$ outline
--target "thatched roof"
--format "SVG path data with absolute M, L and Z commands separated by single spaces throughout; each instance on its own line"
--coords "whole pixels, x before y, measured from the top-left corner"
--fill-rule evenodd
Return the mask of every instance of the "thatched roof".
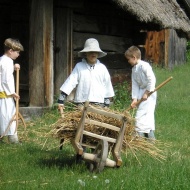
M 190 21 L 183 9 L 180 6 L 176 1 L 177 0 L 112 0 L 115 2 L 120 6 L 126 11 L 136 16 L 138 20 L 148 23 L 151 22 L 158 24 L 162 28 L 172 28 L 176 30 L 180 30 L 186 33 L 190 33 Z

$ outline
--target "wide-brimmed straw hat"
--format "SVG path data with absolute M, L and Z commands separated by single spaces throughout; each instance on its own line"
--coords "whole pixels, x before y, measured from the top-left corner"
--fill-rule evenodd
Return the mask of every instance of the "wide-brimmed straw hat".
M 90 39 L 87 39 L 84 45 L 84 49 L 79 52 L 78 51 L 78 56 L 81 57 L 85 57 L 85 53 L 88 52 L 98 52 L 98 58 L 103 57 L 107 55 L 108 54 L 104 52 L 100 49 L 99 44 L 99 43 L 96 39 L 92 38 L 88 38 Z

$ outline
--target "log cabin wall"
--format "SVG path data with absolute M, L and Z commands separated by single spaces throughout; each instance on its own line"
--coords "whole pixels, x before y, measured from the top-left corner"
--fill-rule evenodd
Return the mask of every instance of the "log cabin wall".
M 81 59 L 77 57 L 77 52 L 83 49 L 84 43 L 87 38 L 94 37 L 100 42 L 100 46 L 102 50 L 108 53 L 108 55 L 100 59 L 107 67 L 112 77 L 113 84 L 129 79 L 130 72 L 131 68 L 124 58 L 124 53 L 127 48 L 132 45 L 139 46 L 143 54 L 141 59 L 146 59 L 163 66 L 172 67 L 177 64 L 181 64 L 185 62 L 186 43 L 187 39 L 180 35 L 174 30 L 159 31 L 159 26 L 153 23 L 143 23 L 137 20 L 137 18 L 130 13 L 123 10 L 110 0 L 93 1 L 85 0 L 16 0 L 0 0 L 0 14 L 1 18 L 0 43 L 0 51 L 3 55 L 3 43 L 5 39 L 9 37 L 18 38 L 26 49 L 16 61 L 21 64 L 20 79 L 20 96 L 21 94 L 20 106 L 52 106 L 54 95 L 58 95 L 60 86 L 66 79 L 72 70 L 75 64 Z
M 113 84 L 129 79 L 131 67 L 125 60 L 124 53 L 127 48 L 132 45 L 138 45 L 145 44 L 146 33 L 139 32 L 143 28 L 143 24 L 137 21 L 135 17 L 125 12 L 109 0 L 95 1 L 82 0 L 78 1 L 77 0 L 67 1 L 69 0 L 61 1 L 55 1 L 54 15 L 55 21 L 54 20 L 55 32 L 55 57 L 56 61 L 55 64 L 57 69 L 55 71 L 55 94 L 59 94 L 59 89 L 70 73 L 75 64 L 81 60 L 77 55 L 78 51 L 83 49 L 86 39 L 91 38 L 96 38 L 99 42 L 102 50 L 108 53 L 108 55 L 100 59 L 107 67 L 111 75 Z
M 117 83 L 117 82 L 125 80 L 128 74 L 129 66 L 124 57 L 124 53 L 127 48 L 133 43 L 130 31 L 128 27 L 124 24 L 124 20 L 120 19 L 116 12 L 111 5 L 105 2 L 98 6 L 94 3 L 90 2 L 86 2 L 84 8 L 80 10 L 74 10 L 73 17 L 73 52 L 74 64 L 81 60 L 77 55 L 78 51 L 82 50 L 84 46 L 84 42 L 89 38 L 96 38 L 99 42 L 100 46 L 102 50 L 108 53 L 106 57 L 100 58 L 100 61 L 106 65 L 112 77 L 113 84 Z M 89 10 L 88 6 L 91 7 L 93 11 Z
M 32 107 L 47 107 L 53 104 L 54 87 L 53 78 L 54 71 L 53 64 L 53 0 L 31 0 L 30 27 L 30 40 L 29 38 L 30 46 L 30 50 L 29 59 L 30 63 L 29 72 L 29 105 Z
M 54 93 L 58 95 L 61 84 L 65 81 L 67 77 L 71 72 L 73 67 L 73 63 L 72 52 L 73 52 L 72 47 L 72 9 L 68 7 L 65 7 L 57 3 L 54 7 Z
M 148 31 L 147 34 L 145 45 L 145 60 L 146 60 L 151 63 L 153 63 L 157 65 L 159 64 L 161 65 L 165 65 L 165 34 L 165 30 L 160 30 L 162 31 Z
M 176 32 L 175 30 L 171 29 L 164 29 L 166 30 L 154 31 L 148 31 L 147 34 L 145 46 L 145 57 L 144 59 L 151 63 L 167 68 L 171 69 L 172 68 L 176 65 L 184 64 L 186 61 L 186 53 L 187 39 L 182 35 Z
M 167 58 L 166 56 L 167 61 L 165 65 L 165 67 L 172 69 L 174 66 L 179 65 L 186 63 L 186 56 L 187 38 L 183 35 L 185 34 L 178 33 L 174 30 L 172 29 L 168 29 L 170 30 L 167 30 L 168 35 L 167 42 L 168 43 L 167 47 L 166 52 L 168 52 Z

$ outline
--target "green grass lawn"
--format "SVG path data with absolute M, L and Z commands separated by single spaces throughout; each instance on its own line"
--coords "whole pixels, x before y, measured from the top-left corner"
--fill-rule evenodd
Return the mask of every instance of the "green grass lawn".
M 75 164 L 75 153 L 71 145 L 64 146 L 63 150 L 59 150 L 59 139 L 49 138 L 48 133 L 51 129 L 51 124 L 58 120 L 59 114 L 56 109 L 50 111 L 41 118 L 35 119 L 27 123 L 27 128 L 24 134 L 22 125 L 19 128 L 19 136 L 22 141 L 22 145 L 0 144 L 0 189 L 4 190 L 27 189 L 31 189 L 74 190 L 86 189 L 91 190 L 102 190 L 106 189 L 113 190 L 118 190 L 122 189 L 129 190 L 188 190 L 190 186 L 190 138 L 188 137 L 190 130 L 190 64 L 186 64 L 181 66 L 177 67 L 170 71 L 165 69 L 154 68 L 157 80 L 157 85 L 167 79 L 168 77 L 173 76 L 173 80 L 167 84 L 158 91 L 158 100 L 155 114 L 156 118 L 156 130 L 155 134 L 157 139 L 164 143 L 162 148 L 165 152 L 166 159 L 161 162 L 145 154 L 137 153 L 138 161 L 130 151 L 127 155 L 122 155 L 123 165 L 119 168 L 106 168 L 99 174 L 89 172 L 85 164 Z M 164 146 L 165 142 L 167 146 Z

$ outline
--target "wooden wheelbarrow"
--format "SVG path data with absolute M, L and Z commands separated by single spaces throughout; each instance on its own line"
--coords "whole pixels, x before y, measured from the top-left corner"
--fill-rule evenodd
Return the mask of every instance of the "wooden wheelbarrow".
M 124 115 L 107 112 L 104 110 L 98 109 L 89 105 L 89 102 L 85 102 L 82 115 L 76 132 L 75 138 L 72 142 L 72 144 L 77 154 L 81 156 L 83 160 L 89 162 L 90 164 L 90 168 L 89 166 L 90 171 L 95 172 L 101 172 L 104 168 L 105 166 L 112 167 L 119 167 L 122 165 L 121 152 L 122 144 L 125 131 L 127 122 L 127 118 Z M 105 128 L 118 132 L 118 136 L 117 138 L 113 138 L 101 135 L 96 134 L 85 130 L 85 124 L 95 125 L 96 126 Z M 119 120 L 122 124 L 121 128 L 112 125 L 87 118 L 87 112 L 91 112 L 102 115 L 107 117 L 112 118 Z M 88 145 L 88 143 L 84 144 L 83 139 L 84 141 L 84 136 L 97 139 L 98 143 L 94 148 L 93 146 L 94 151 L 92 153 L 88 153 L 84 151 L 84 147 L 88 147 L 92 148 L 92 146 Z M 109 143 L 113 145 L 112 151 L 112 155 L 113 159 L 108 158 L 108 151 Z

